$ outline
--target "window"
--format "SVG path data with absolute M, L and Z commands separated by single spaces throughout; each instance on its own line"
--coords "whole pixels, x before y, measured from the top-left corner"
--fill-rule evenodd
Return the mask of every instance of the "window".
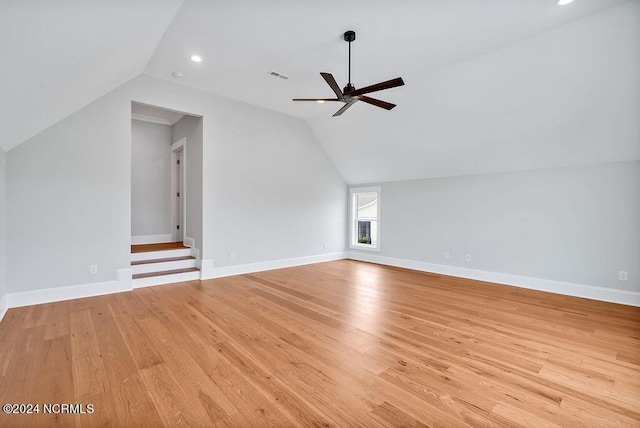
M 351 208 L 351 225 L 350 240 L 351 248 L 363 249 L 379 251 L 380 247 L 380 187 L 371 187 L 369 188 L 354 188 L 350 189 Z

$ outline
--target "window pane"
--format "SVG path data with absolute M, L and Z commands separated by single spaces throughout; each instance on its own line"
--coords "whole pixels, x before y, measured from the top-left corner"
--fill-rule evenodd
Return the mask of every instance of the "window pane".
M 359 194 L 357 197 L 357 218 L 366 218 L 377 219 L 377 197 L 375 194 L 371 195 L 363 194 Z
M 371 233 L 371 221 L 358 221 L 358 243 L 365 244 L 372 244 Z

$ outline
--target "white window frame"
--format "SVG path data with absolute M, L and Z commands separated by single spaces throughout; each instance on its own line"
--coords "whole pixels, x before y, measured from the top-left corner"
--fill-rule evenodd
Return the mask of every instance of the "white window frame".
M 349 188 L 349 208 L 350 230 L 349 240 L 350 248 L 353 249 L 380 252 L 381 244 L 381 187 L 377 186 L 372 187 L 367 187 Z M 376 245 L 358 243 L 357 240 L 358 229 L 357 224 L 357 195 L 362 194 L 374 194 L 375 192 L 377 199 L 377 241 Z

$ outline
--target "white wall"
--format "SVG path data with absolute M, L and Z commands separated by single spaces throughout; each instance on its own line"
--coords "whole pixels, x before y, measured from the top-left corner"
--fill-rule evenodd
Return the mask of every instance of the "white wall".
M 131 236 L 166 235 L 172 233 L 171 190 L 171 160 L 172 126 L 133 120 L 131 120 L 131 208 L 132 212 L 131 231 Z
M 114 280 L 117 270 L 129 268 L 129 251 L 131 227 L 131 102 L 135 101 L 203 116 L 203 243 L 200 255 L 214 266 L 260 262 L 345 251 L 346 186 L 305 123 L 300 120 L 154 78 L 140 76 L 70 116 L 9 152 L 7 158 L 8 255 L 7 278 L 8 292 L 14 292 Z M 99 265 L 99 275 L 89 275 L 89 264 Z M 229 251 L 236 251 L 236 260 L 229 260 Z
M 345 251 L 347 191 L 346 185 L 305 123 L 280 114 L 247 106 L 239 102 L 216 111 L 220 120 L 227 126 L 215 129 L 214 144 L 205 146 L 204 161 L 205 172 L 204 211 L 213 214 L 203 220 L 205 258 L 212 259 L 214 267 L 290 258 Z M 232 250 L 235 254 L 235 260 L 229 260 Z M 205 132 L 209 131 L 205 121 Z
M 640 160 L 591 166 L 383 183 L 381 203 L 381 256 L 392 258 L 592 286 L 640 292 Z M 629 282 L 618 281 L 619 270 L 628 271 Z M 444 258 L 444 251 L 450 251 L 450 261 Z M 465 254 L 471 255 L 471 262 L 465 262 Z
M 195 249 L 202 250 L 202 187 L 203 159 L 202 155 L 203 151 L 203 118 L 197 117 L 187 115 L 173 125 L 172 130 L 172 142 L 177 142 L 182 138 L 186 138 L 186 157 L 185 161 L 186 171 L 186 189 L 184 202 L 186 203 L 186 223 L 184 231 L 184 237 L 193 239 Z
M 9 293 L 114 280 L 117 269 L 130 267 L 131 213 L 131 108 L 124 92 L 120 88 L 61 121 L 7 153 L 7 289 Z M 98 265 L 98 275 L 90 275 L 88 267 L 93 264 Z
M 145 76 L 141 76 L 128 84 L 134 101 L 184 112 L 203 117 L 203 210 L 201 259 L 210 261 L 213 268 L 319 255 L 345 251 L 347 186 L 304 121 L 288 116 Z M 236 259 L 229 258 L 232 251 Z
M 0 320 L 1 320 L 6 309 L 6 302 L 5 298 L 6 292 L 6 153 L 0 148 Z

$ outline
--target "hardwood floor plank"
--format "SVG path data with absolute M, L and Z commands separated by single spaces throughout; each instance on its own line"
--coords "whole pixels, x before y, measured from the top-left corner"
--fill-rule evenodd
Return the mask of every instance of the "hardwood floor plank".
M 221 300 L 241 313 L 247 312 L 255 314 L 253 318 L 257 320 L 275 337 L 321 362 L 325 360 L 329 363 L 336 360 L 351 361 L 358 361 L 358 367 L 353 369 L 363 368 L 371 373 L 377 374 L 387 368 L 387 366 L 350 347 L 348 342 L 334 339 L 341 336 L 344 330 L 337 331 L 329 328 L 323 323 L 315 323 L 301 315 L 296 311 L 290 311 L 280 306 L 273 306 L 268 307 L 256 304 L 254 299 L 236 301 L 222 298 Z M 345 364 L 340 367 L 345 367 L 352 364 Z
M 24 308 L 17 308 L 9 309 L 0 323 L 0 385 L 7 372 L 7 369 L 11 361 L 18 337 L 22 332 L 22 326 L 28 309 L 23 307 Z
M 211 383 L 205 371 L 189 354 L 186 349 L 180 346 L 169 330 L 165 328 L 158 319 L 153 318 L 141 321 L 142 329 L 152 341 L 162 347 L 165 366 L 170 367 L 172 372 L 183 384 L 183 390 L 193 405 L 202 409 L 207 414 L 209 421 L 215 421 L 236 413 L 236 408 L 216 385 Z
M 447 406 L 441 407 L 429 390 L 413 391 L 391 381 L 386 380 L 381 377 L 374 377 L 368 386 L 378 391 L 383 396 L 384 400 L 414 419 L 428 426 L 443 427 L 489 426 L 493 423 L 482 418 L 483 424 L 475 423 L 471 423 L 477 417 L 464 414 L 462 418 L 450 411 Z
M 46 341 L 46 329 L 45 331 L 45 340 L 43 349 L 44 359 L 38 366 L 37 376 L 39 380 L 37 394 L 30 399 L 38 403 L 76 403 L 75 399 L 72 367 L 70 363 L 72 358 L 72 348 L 71 337 L 67 335 Z M 75 422 L 75 414 L 48 414 L 40 413 L 36 419 L 38 425 L 42 424 L 64 426 L 73 426 Z M 81 402 L 85 405 L 89 400 Z
M 377 426 L 367 422 L 367 415 L 376 406 L 368 406 L 360 400 L 354 400 L 350 392 L 345 391 L 344 384 L 340 383 L 323 371 L 324 368 L 316 367 L 300 362 L 289 368 L 280 371 L 277 376 L 284 382 L 309 397 L 314 397 L 313 404 L 323 413 L 329 415 L 340 426 L 360 427 Z
M 488 427 L 518 426 L 533 427 L 639 427 L 640 423 L 640 308 L 588 300 L 471 280 L 347 260 L 342 260 L 236 276 L 138 289 L 130 292 L 10 309 L 0 324 L 0 403 L 67 402 L 95 405 L 94 414 L 0 415 L 0 426 L 205 426 L 210 427 L 285 426 L 335 427 L 339 426 Z
M 80 399 L 85 399 L 91 396 L 105 392 L 106 376 L 101 354 L 98 345 L 89 310 L 79 312 L 70 313 L 71 358 L 75 396 Z
M 182 382 L 176 377 L 166 363 L 162 363 L 147 367 L 141 368 L 140 372 L 150 395 L 155 404 L 157 410 L 165 427 L 183 426 L 202 427 L 211 425 L 212 423 L 204 409 L 193 402 L 185 392 L 182 386 Z
M 107 416 L 106 420 L 113 419 L 121 421 L 123 425 L 133 426 L 138 425 L 138 421 L 143 421 L 149 426 L 158 426 L 162 424 L 156 409 L 147 392 L 146 387 L 139 373 L 136 365 L 119 330 L 108 305 L 91 314 L 97 334 L 97 340 L 104 366 L 107 382 L 105 393 L 101 395 L 101 400 L 106 402 L 116 416 L 112 418 Z M 105 410 L 104 406 L 96 407 L 96 413 L 102 414 Z
M 119 300 L 116 304 L 110 305 L 110 309 L 114 316 L 119 331 L 122 336 L 133 359 L 139 369 L 150 367 L 164 362 L 163 358 L 161 353 L 141 330 L 138 323 L 152 316 L 141 303 L 137 303 L 146 310 L 137 309 L 134 313 L 130 311 L 128 306 L 122 306 L 122 300 Z
M 16 338 L 14 351 L 5 375 L 0 384 L 0 403 L 17 404 L 35 404 L 38 397 L 40 365 L 44 357 L 44 340 L 45 326 L 40 326 L 27 329 L 20 329 L 20 333 Z M 7 414 L 3 411 L 0 415 L 0 426 L 18 427 L 23 426 L 35 426 L 38 414 Z
M 571 415 L 577 426 L 610 427 L 630 427 L 637 428 L 640 424 L 639 419 L 625 415 L 619 412 L 605 408 L 599 408 L 595 413 L 591 403 L 567 395 L 563 400 L 561 404 L 561 409 L 565 412 Z
M 349 329 L 350 327 L 346 324 L 328 315 L 324 315 L 306 307 L 280 297 L 268 292 L 266 292 L 260 289 L 255 289 L 251 291 L 255 294 L 273 302 L 283 307 L 285 307 L 308 318 L 322 323 L 336 329 Z
M 493 413 L 501 416 L 519 426 L 533 426 L 543 428 L 562 428 L 560 426 L 543 419 L 532 414 L 508 405 L 500 403 L 494 408 Z
M 413 428 L 427 428 L 427 425 L 423 424 L 395 407 L 391 404 L 385 401 L 374 409 L 371 413 L 373 418 L 377 420 L 382 426 L 399 426 Z
M 220 343 L 219 348 L 220 352 L 229 364 L 233 367 L 250 382 L 251 382 L 266 395 L 270 397 L 273 402 L 278 404 L 284 413 L 286 413 L 289 419 L 302 426 L 330 426 L 333 422 L 319 411 L 310 403 L 290 389 L 285 382 L 274 376 L 256 360 L 247 355 L 240 349 L 229 343 Z

